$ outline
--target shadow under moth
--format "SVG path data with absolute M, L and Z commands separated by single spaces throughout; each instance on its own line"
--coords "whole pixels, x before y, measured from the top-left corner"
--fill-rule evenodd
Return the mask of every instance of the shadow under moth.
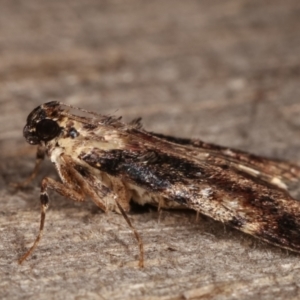
M 34 178 L 46 153 L 55 166 L 62 182 L 47 177 L 42 180 L 40 196 L 41 206 L 41 217 L 39 233 L 33 245 L 19 261 L 21 263 L 33 252 L 42 237 L 46 212 L 49 203 L 48 188 L 74 201 L 84 201 L 89 197 L 102 211 L 113 211 L 121 213 L 131 228 L 138 242 L 140 251 L 139 266 L 144 264 L 144 253 L 142 240 L 127 216 L 132 201 L 142 205 L 148 204 L 162 208 L 188 208 L 274 245 L 300 253 L 300 203 L 287 192 L 287 184 L 300 179 L 300 167 L 283 161 L 256 156 L 245 152 L 195 140 L 180 138 L 149 132 L 143 129 L 139 118 L 129 123 L 123 123 L 120 118 L 103 115 L 66 105 L 55 100 L 37 107 L 29 114 L 24 131 L 24 136 L 29 144 L 38 146 L 36 165 L 30 177 L 20 185 L 26 185 Z

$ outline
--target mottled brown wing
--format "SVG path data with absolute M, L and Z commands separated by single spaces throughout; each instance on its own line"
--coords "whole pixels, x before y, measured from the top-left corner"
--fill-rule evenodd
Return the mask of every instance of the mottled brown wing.
M 260 178 L 268 182 L 276 185 L 282 188 L 286 188 L 286 184 L 299 181 L 300 179 L 300 166 L 289 162 L 277 159 L 272 159 L 255 155 L 239 150 L 208 143 L 206 143 L 200 140 L 187 139 L 183 138 L 177 138 L 170 136 L 160 134 L 152 133 L 155 136 L 159 138 L 175 144 L 182 145 L 188 148 L 193 148 L 197 153 L 198 157 L 212 164 L 233 166 L 238 169 Z
M 284 190 L 241 169 L 227 163 L 222 164 L 212 163 L 207 160 L 197 158 L 197 151 L 193 151 L 195 147 L 160 136 L 156 136 L 140 130 L 132 130 L 127 141 L 126 147 L 119 149 L 102 150 L 97 147 L 81 153 L 78 157 L 91 166 L 133 185 L 139 186 L 149 192 L 184 205 L 201 213 L 275 245 L 295 251 L 300 253 L 300 203 L 294 199 Z

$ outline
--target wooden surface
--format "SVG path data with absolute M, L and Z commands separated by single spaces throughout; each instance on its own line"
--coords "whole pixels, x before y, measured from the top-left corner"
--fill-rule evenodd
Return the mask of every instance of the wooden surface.
M 131 232 L 122 217 L 113 213 L 103 214 L 91 203 L 75 204 L 55 194 L 51 194 L 51 207 L 47 216 L 44 238 L 32 257 L 20 267 L 16 261 L 32 243 L 38 230 L 39 214 L 39 182 L 45 175 L 58 178 L 50 163 L 45 163 L 37 180 L 27 188 L 17 190 L 9 186 L 10 182 L 20 181 L 30 172 L 34 163 L 35 149 L 27 144 L 21 134 L 28 113 L 37 105 L 54 99 L 100 112 L 121 115 L 127 120 L 141 116 L 148 130 L 185 137 L 197 137 L 207 141 L 239 148 L 256 153 L 300 162 L 300 84 L 300 2 L 296 0 L 280 1 L 241 0 L 217 1 L 183 1 L 177 0 L 131 1 L 65 1 L 10 1 L 1 2 L 0 19 L 0 144 L 1 149 L 0 204 L 0 299 L 272 299 L 299 299 L 300 266 L 299 256 L 265 244 L 204 217 L 197 222 L 193 212 L 163 211 L 159 216 L 156 210 L 136 211 L 129 215 L 144 240 L 146 264 L 144 269 L 137 268 L 138 248 Z

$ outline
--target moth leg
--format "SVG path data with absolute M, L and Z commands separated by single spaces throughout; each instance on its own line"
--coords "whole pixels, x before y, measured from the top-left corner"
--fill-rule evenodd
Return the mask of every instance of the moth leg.
M 73 174 L 72 178 L 76 178 L 82 185 L 81 187 L 85 194 L 90 196 L 94 203 L 99 207 L 105 212 L 109 210 L 113 210 L 118 213 L 121 213 L 128 225 L 131 229 L 138 243 L 140 255 L 139 260 L 139 267 L 144 267 L 144 249 L 142 240 L 136 229 L 135 229 L 126 213 L 130 208 L 129 201 L 131 196 L 130 194 L 122 182 L 113 179 L 113 189 L 108 188 L 99 182 L 97 182 L 97 188 L 99 195 L 95 192 L 93 188 L 89 186 L 82 176 L 76 170 L 72 168 L 69 172 Z M 117 207 L 111 206 L 113 201 Z
M 196 224 L 199 220 L 199 217 L 200 213 L 198 209 L 196 212 L 196 217 L 195 222 Z
M 130 209 L 130 201 L 132 197 L 132 194 L 126 186 L 121 180 L 117 180 L 112 177 L 109 178 L 112 184 L 112 189 L 115 195 L 117 195 L 118 200 L 118 204 L 122 206 L 123 210 L 127 213 Z M 121 213 L 119 210 L 118 205 L 113 210 L 117 212 L 117 213 Z M 115 200 L 116 198 L 115 196 L 113 199 L 114 206 L 116 204 Z
M 73 167 L 66 171 L 62 168 L 61 173 L 72 178 L 79 185 L 81 189 L 86 195 L 90 196 L 94 203 L 99 207 L 105 212 L 109 210 L 113 210 L 116 212 L 121 213 L 130 228 L 131 228 L 138 243 L 140 255 L 139 260 L 139 267 L 144 267 L 144 249 L 142 240 L 136 229 L 135 229 L 126 213 L 130 208 L 129 203 L 131 195 L 125 185 L 120 181 L 110 178 L 112 185 L 112 189 L 109 188 L 102 184 L 101 181 L 95 181 L 90 175 L 79 168 L 82 172 L 82 173 Z M 61 156 L 69 166 L 73 165 L 72 158 L 66 155 Z M 111 206 L 115 202 L 116 207 Z M 97 189 L 98 193 L 95 192 L 95 188 Z
M 158 203 L 157 210 L 159 214 L 164 206 L 163 199 L 161 198 L 159 198 Z
M 99 182 L 93 182 L 94 186 L 96 183 L 96 188 L 100 194 L 99 196 L 91 184 L 90 180 L 93 181 L 93 177 L 83 169 L 80 167 L 77 169 L 75 168 L 73 159 L 69 156 L 63 154 L 61 157 L 62 161 L 62 165 L 58 168 L 61 176 L 64 182 L 72 182 L 72 186 L 76 189 L 82 191 L 85 195 L 89 196 L 92 200 L 102 211 L 107 212 L 109 208 L 108 205 L 104 204 L 105 200 L 113 195 L 111 195 L 111 190 Z
M 26 260 L 32 253 L 37 246 L 43 235 L 44 225 L 45 223 L 46 211 L 49 205 L 48 189 L 54 190 L 61 195 L 66 197 L 74 201 L 81 202 L 85 200 L 85 195 L 75 190 L 67 185 L 60 183 L 51 178 L 47 177 L 42 180 L 41 187 L 40 197 L 41 207 L 41 212 L 40 225 L 39 232 L 32 246 L 19 260 L 19 264 L 22 264 L 24 260 Z
M 138 243 L 140 255 L 139 260 L 139 267 L 144 267 L 144 249 L 142 240 L 139 234 L 132 224 L 129 218 L 126 213 L 129 209 L 129 201 L 131 196 L 130 194 L 122 182 L 112 179 L 113 185 L 114 190 L 108 188 L 99 182 L 97 182 L 97 188 L 99 195 L 95 192 L 93 188 L 85 181 L 83 177 L 76 169 L 73 168 L 69 169 L 69 175 L 71 175 L 73 180 L 74 178 L 85 193 L 85 194 L 90 196 L 94 203 L 99 207 L 105 212 L 108 210 L 113 210 L 116 212 L 121 213 L 130 228 L 131 228 Z M 112 200 L 116 205 L 117 209 L 109 205 L 112 204 Z M 67 161 L 71 162 L 69 157 L 64 157 Z M 105 204 L 104 206 L 103 201 Z
M 11 185 L 18 188 L 24 187 L 28 185 L 37 175 L 41 164 L 45 157 L 45 149 L 44 147 L 39 145 L 37 149 L 35 165 L 34 168 L 31 173 L 26 179 L 21 182 L 17 183 L 12 183 Z
M 97 182 L 97 188 L 99 195 L 95 192 L 93 188 L 85 181 L 83 176 L 75 169 L 71 167 L 68 171 L 74 181 L 74 178 L 79 185 L 80 185 L 85 194 L 90 196 L 94 203 L 99 207 L 105 212 L 108 210 L 113 210 L 116 212 L 121 213 L 128 225 L 131 229 L 137 241 L 139 248 L 139 255 L 140 253 L 139 262 L 139 267 L 144 267 L 144 248 L 142 240 L 139 234 L 132 224 L 129 218 L 126 213 L 130 207 L 129 202 L 131 195 L 128 190 L 122 182 L 112 179 L 113 185 L 113 190 L 104 186 L 101 182 Z M 70 163 L 71 163 L 71 158 L 64 156 L 64 159 Z M 116 208 L 109 205 L 112 204 L 112 200 L 116 204 Z M 98 198 L 101 196 L 101 199 Z M 105 204 L 104 206 L 103 201 Z
M 132 230 L 137 241 L 138 242 L 140 255 L 139 260 L 139 267 L 142 268 L 144 267 L 144 248 L 142 240 L 139 234 L 132 224 L 129 218 L 123 208 L 115 198 L 115 201 L 121 213 L 128 225 L 131 229 Z

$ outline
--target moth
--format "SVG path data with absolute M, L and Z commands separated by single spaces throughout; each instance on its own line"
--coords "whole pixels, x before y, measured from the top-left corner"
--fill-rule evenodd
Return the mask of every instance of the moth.
M 39 233 L 33 245 L 19 261 L 21 263 L 33 252 L 42 237 L 46 213 L 49 203 L 48 189 L 53 190 L 71 200 L 80 202 L 90 198 L 103 211 L 114 211 L 122 214 L 135 235 L 139 245 L 140 253 L 139 265 L 143 267 L 143 242 L 127 216 L 132 201 L 142 205 L 148 204 L 162 208 L 188 208 L 274 245 L 300 253 L 300 203 L 290 195 L 287 188 L 290 182 L 296 182 L 300 177 L 300 167 L 292 163 L 261 157 L 237 150 L 206 143 L 199 140 L 193 140 L 149 132 L 143 129 L 139 118 L 129 123 L 123 123 L 119 117 L 107 116 L 88 111 L 58 102 L 52 101 L 37 107 L 29 115 L 23 132 L 25 138 L 29 144 L 38 146 L 36 165 L 31 175 L 23 184 L 28 184 L 35 176 L 41 162 L 46 154 L 55 166 L 62 182 L 47 177 L 42 180 L 40 196 L 41 208 L 41 217 Z

